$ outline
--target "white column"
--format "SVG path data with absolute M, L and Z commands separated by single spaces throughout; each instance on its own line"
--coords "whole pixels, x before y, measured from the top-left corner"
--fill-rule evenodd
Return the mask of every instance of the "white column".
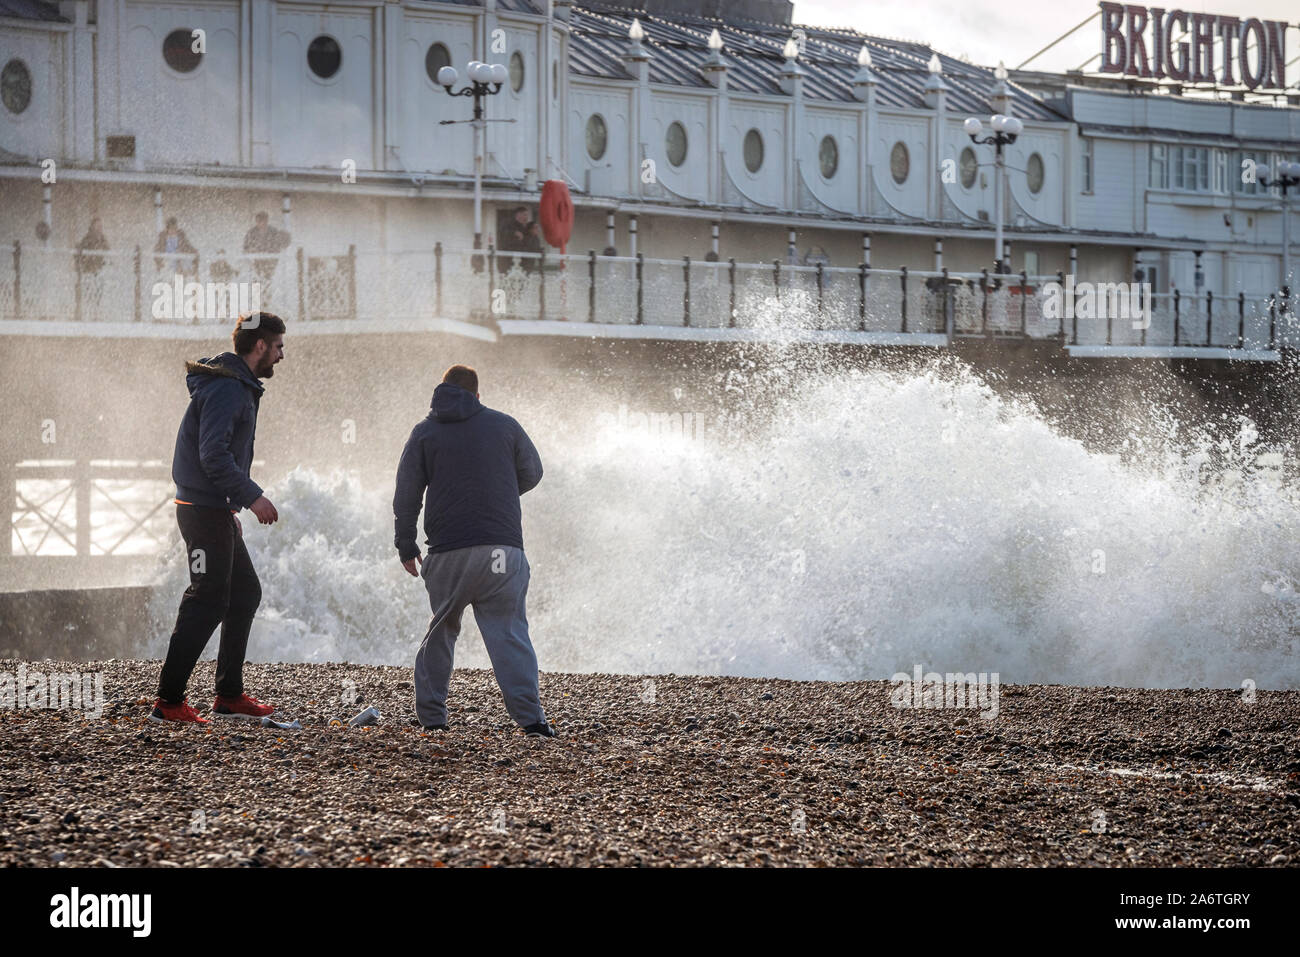
M 125 0 L 97 0 L 96 47 L 94 60 L 96 108 L 98 127 L 95 134 L 94 156 L 98 162 L 104 159 L 105 137 L 120 131 L 120 99 L 121 85 L 119 71 L 119 17 Z
M 382 43 L 376 43 L 376 49 L 382 53 L 382 122 L 377 130 L 378 137 L 376 141 L 381 147 L 379 169 L 399 169 L 398 158 L 393 153 L 401 154 L 403 126 L 400 110 L 403 101 L 400 83 L 400 72 L 402 39 L 405 32 L 403 5 L 395 3 L 386 3 L 382 9 L 382 16 L 376 18 L 377 27 L 382 27 Z
M 273 58 L 274 42 L 275 5 L 271 0 L 248 0 L 251 4 L 250 25 L 251 52 L 249 66 L 251 86 L 251 161 L 254 166 L 273 166 L 272 99 L 272 70 L 277 69 L 305 69 L 305 64 L 277 64 Z

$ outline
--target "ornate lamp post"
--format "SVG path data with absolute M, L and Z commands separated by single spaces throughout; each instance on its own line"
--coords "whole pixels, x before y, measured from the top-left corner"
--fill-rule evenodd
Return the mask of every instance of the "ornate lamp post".
M 1003 260 L 1003 194 L 1005 170 L 1003 147 L 1014 143 L 1023 130 L 1023 123 L 1017 118 L 996 113 L 990 119 L 991 134 L 981 139 L 980 135 L 983 130 L 983 124 L 978 118 L 970 117 L 964 121 L 963 128 L 974 144 L 980 145 L 993 144 L 995 149 L 994 203 L 995 207 L 995 274 L 1003 274 L 1005 270 Z
M 508 78 L 507 68 L 502 64 L 490 64 L 472 60 L 466 67 L 470 85 L 457 91 L 452 89 L 459 77 L 458 72 L 451 66 L 442 67 L 437 73 L 437 81 L 450 96 L 472 96 L 474 100 L 473 124 L 474 130 L 474 236 L 473 249 L 482 249 L 482 186 L 483 164 L 483 133 L 486 125 L 483 98 L 500 92 L 501 88 Z M 440 126 L 465 121 L 443 120 Z
M 1267 186 L 1279 186 L 1281 190 L 1282 228 L 1282 274 L 1281 289 L 1283 300 L 1284 312 L 1289 312 L 1290 284 L 1290 238 L 1288 190 L 1300 184 L 1300 163 L 1283 161 L 1278 163 L 1274 170 L 1264 164 L 1257 167 L 1257 178 L 1260 183 Z

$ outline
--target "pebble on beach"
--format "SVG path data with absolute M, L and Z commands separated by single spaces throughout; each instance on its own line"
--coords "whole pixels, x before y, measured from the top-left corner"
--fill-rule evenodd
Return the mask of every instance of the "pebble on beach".
M 244 679 L 251 693 L 278 706 L 276 720 L 301 720 L 302 731 L 228 723 L 173 728 L 146 722 L 159 662 L 115 661 L 39 663 L 45 671 L 102 671 L 107 701 L 99 717 L 57 710 L 0 710 L 0 866 L 370 866 L 637 865 L 1288 866 L 1297 858 L 1297 809 L 1300 805 L 1299 692 L 1260 692 L 1248 704 L 1233 690 L 1155 690 L 1003 685 L 996 719 L 972 710 L 895 708 L 887 681 L 838 683 L 654 675 L 655 695 L 646 696 L 644 676 L 542 674 L 542 697 L 559 739 L 527 739 L 509 719 L 490 671 L 457 670 L 452 681 L 448 732 L 424 732 L 413 722 L 410 669 L 342 664 L 249 664 Z M 204 661 L 191 681 L 190 702 L 208 714 L 214 665 Z M 367 705 L 383 716 L 374 726 L 350 728 L 345 723 Z

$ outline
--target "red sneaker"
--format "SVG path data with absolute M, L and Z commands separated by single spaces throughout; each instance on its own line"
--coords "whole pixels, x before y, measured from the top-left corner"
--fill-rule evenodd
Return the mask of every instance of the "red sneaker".
M 172 722 L 183 723 L 211 723 L 206 719 L 202 717 L 184 700 L 178 704 L 170 704 L 158 698 L 149 716 L 150 721 L 160 723 Z
M 236 698 L 217 696 L 212 707 L 213 717 L 227 719 L 257 721 L 264 717 L 271 715 L 276 709 L 272 706 L 260 703 L 254 698 L 246 694 L 242 694 Z

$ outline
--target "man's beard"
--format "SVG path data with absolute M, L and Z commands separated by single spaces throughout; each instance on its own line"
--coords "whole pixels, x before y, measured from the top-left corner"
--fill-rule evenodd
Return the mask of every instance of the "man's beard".
M 258 366 L 255 372 L 255 376 L 260 379 L 271 378 L 274 373 L 274 364 L 268 360 Z

